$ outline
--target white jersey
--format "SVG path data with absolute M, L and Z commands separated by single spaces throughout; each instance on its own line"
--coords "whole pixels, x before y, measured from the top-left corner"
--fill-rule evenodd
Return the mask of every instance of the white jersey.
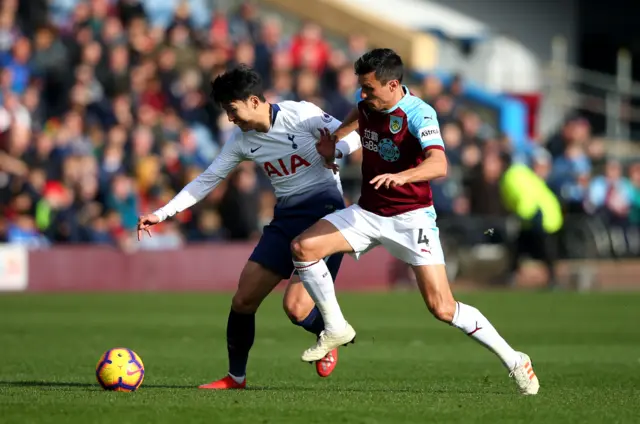
M 265 133 L 253 131 L 243 132 L 237 130 L 212 163 L 205 171 L 183 189 L 178 195 L 165 206 L 154 213 L 162 220 L 186 209 L 205 197 L 211 191 L 242 161 L 252 161 L 258 164 L 270 179 L 280 206 L 289 207 L 308 199 L 319 193 L 333 191 L 342 197 L 342 190 L 339 175 L 324 167 L 324 159 L 317 153 L 315 145 L 320 136 L 319 129 L 326 128 L 333 132 L 341 125 L 341 121 L 334 118 L 312 103 L 304 102 L 285 101 L 273 105 L 271 128 Z M 357 132 L 352 132 L 340 144 L 347 143 L 355 148 L 345 149 L 349 152 L 357 149 L 361 143 Z

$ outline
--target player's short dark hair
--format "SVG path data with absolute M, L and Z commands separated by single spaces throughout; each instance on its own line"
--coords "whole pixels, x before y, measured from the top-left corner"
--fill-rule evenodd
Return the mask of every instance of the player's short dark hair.
M 402 59 L 396 52 L 391 49 L 385 48 L 378 48 L 370 51 L 361 56 L 355 63 L 354 67 L 356 75 L 363 75 L 374 72 L 377 80 L 384 84 L 392 80 L 397 80 L 402 82 L 404 69 Z
M 240 64 L 239 66 L 216 77 L 211 84 L 211 99 L 216 103 L 220 105 L 227 105 L 234 101 L 245 101 L 252 96 L 257 96 L 261 101 L 265 101 L 263 84 L 260 75 L 254 70 L 245 64 Z

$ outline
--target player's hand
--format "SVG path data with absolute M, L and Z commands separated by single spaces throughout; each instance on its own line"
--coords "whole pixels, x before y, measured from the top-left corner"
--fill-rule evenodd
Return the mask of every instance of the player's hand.
M 324 164 L 325 168 L 331 169 L 335 173 L 337 173 L 339 168 L 335 163 L 335 155 L 336 143 L 337 139 L 335 135 L 332 135 L 328 128 L 319 128 L 320 138 L 316 144 L 316 149 L 319 154 L 324 158 Z
M 151 230 L 150 232 L 150 227 L 159 223 L 161 218 L 153 214 L 147 214 L 139 217 L 137 227 L 137 237 L 139 242 L 142 238 L 143 234 L 142 231 L 144 231 L 152 238 Z
M 407 181 L 407 178 L 398 174 L 382 174 L 373 178 L 370 182 L 370 184 L 375 184 L 374 189 L 379 189 L 382 185 L 388 189 L 390 188 L 404 185 Z

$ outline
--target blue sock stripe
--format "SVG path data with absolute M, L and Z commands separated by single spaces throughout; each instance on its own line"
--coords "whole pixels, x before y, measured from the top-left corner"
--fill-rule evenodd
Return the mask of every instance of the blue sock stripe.
M 306 328 L 307 327 L 311 326 L 311 325 L 316 318 L 319 312 L 316 306 L 311 311 L 307 317 L 296 323 L 299 325 Z

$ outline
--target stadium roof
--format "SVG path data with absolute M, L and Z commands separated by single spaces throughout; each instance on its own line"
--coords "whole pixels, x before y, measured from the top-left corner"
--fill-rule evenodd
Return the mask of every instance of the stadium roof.
M 445 6 L 426 0 L 381 0 L 338 0 L 367 11 L 379 18 L 396 20 L 399 16 L 403 17 L 403 24 L 412 29 L 425 32 L 431 32 L 451 39 L 478 40 L 487 37 L 490 30 L 488 26 L 482 22 Z

